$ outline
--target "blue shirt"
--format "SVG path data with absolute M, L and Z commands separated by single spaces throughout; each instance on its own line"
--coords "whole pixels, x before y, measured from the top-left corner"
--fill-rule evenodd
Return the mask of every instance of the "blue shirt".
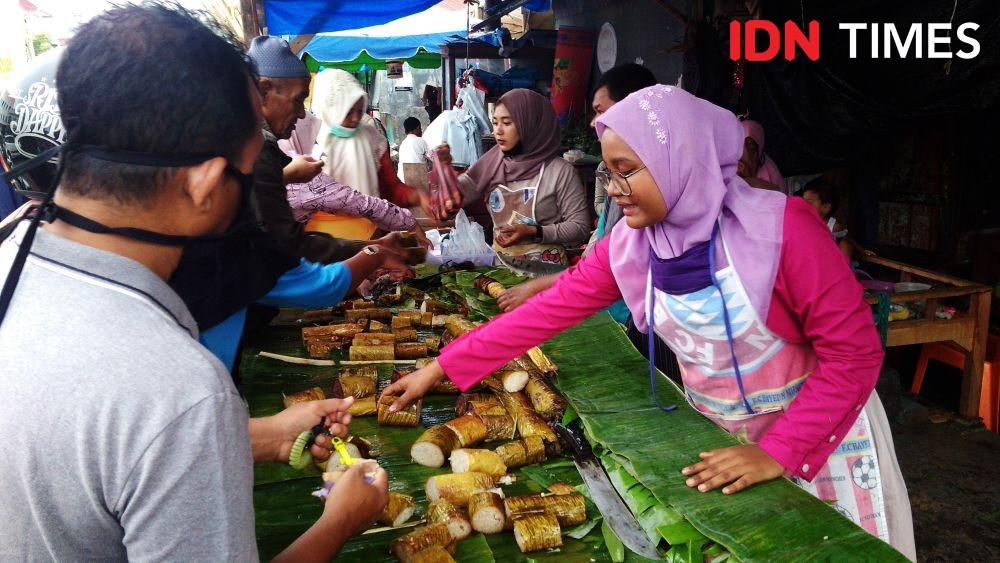
M 299 265 L 281 276 L 272 290 L 258 302 L 264 305 L 290 307 L 315 308 L 330 307 L 342 301 L 350 287 L 352 279 L 350 270 L 340 262 L 325 265 L 307 261 L 303 259 Z M 246 309 L 244 308 L 217 325 L 201 333 L 199 341 L 231 371 L 233 367 L 246 318 Z

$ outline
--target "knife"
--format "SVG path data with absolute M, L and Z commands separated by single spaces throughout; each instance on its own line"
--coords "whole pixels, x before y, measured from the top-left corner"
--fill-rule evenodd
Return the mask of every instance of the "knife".
M 638 523 L 635 517 L 611 483 L 605 470 L 593 453 L 592 449 L 584 436 L 578 419 L 566 426 L 554 425 L 558 435 L 571 445 L 574 452 L 573 459 L 576 466 L 591 494 L 592 499 L 607 523 L 626 547 L 635 553 L 652 560 L 658 560 L 662 558 L 656 547 L 649 539 Z

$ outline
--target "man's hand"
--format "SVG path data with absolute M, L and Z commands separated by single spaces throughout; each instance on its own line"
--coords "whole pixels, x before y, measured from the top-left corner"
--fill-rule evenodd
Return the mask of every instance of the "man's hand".
M 327 498 L 323 513 L 317 522 L 273 560 L 277 562 L 316 563 L 327 562 L 333 560 L 348 540 L 366 530 L 384 509 L 388 500 L 388 474 L 372 460 L 365 460 L 353 465 L 336 481 Z
M 323 421 L 330 434 L 346 438 L 351 417 L 347 410 L 353 404 L 354 398 L 330 399 L 295 404 L 273 416 L 256 418 L 251 418 L 249 428 L 254 459 L 255 463 L 273 461 L 287 463 L 292 446 L 296 438 L 304 431 L 309 430 Z M 331 442 L 327 435 L 319 435 L 311 449 L 312 455 L 320 461 L 329 458 Z
M 401 236 L 399 232 L 391 232 L 380 238 L 376 239 L 370 242 L 398 255 L 403 255 L 405 252 Z
M 416 400 L 424 396 L 440 382 L 444 379 L 445 373 L 436 360 L 426 366 L 386 387 L 381 396 L 401 396 L 390 407 L 390 412 L 395 412 L 404 409 Z
M 767 481 L 780 477 L 784 474 L 785 469 L 756 444 L 745 445 L 723 448 L 699 454 L 702 461 L 683 469 L 681 473 L 689 477 L 685 484 L 690 487 L 697 487 L 699 491 L 706 492 L 728 484 L 722 491 L 725 494 L 734 494 L 756 483 Z
M 380 467 L 376 461 L 364 460 L 353 465 L 338 479 L 327 497 L 323 514 L 320 519 L 322 525 L 337 529 L 346 530 L 349 536 L 354 536 L 368 529 L 385 508 L 388 498 L 388 480 L 386 471 Z
M 305 183 L 310 181 L 314 178 L 322 171 L 324 164 L 323 160 L 317 160 L 310 156 L 300 155 L 294 158 L 291 163 L 285 166 L 283 170 L 284 180 L 286 184 L 292 184 Z
M 520 224 L 518 225 L 500 227 L 495 233 L 495 240 L 501 247 L 507 247 L 530 242 L 534 240 L 536 233 L 536 227 L 531 225 Z
M 550 287 L 558 277 L 558 274 L 553 274 L 527 281 L 509 288 L 499 297 L 497 301 L 499 309 L 503 312 L 508 312 L 520 306 L 528 299 L 540 292 Z

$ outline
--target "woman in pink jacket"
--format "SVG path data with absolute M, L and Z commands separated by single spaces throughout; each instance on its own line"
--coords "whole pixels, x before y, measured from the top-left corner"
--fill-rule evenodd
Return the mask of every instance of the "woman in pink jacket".
M 446 347 L 437 361 L 386 389 L 388 395 L 402 395 L 394 406 L 400 407 L 421 396 L 447 375 L 464 391 L 528 349 L 575 325 L 623 296 L 640 331 L 652 329 L 676 354 L 681 364 L 686 397 L 693 407 L 730 432 L 745 435 L 751 443 L 697 454 L 700 459 L 681 470 L 688 485 L 705 492 L 721 487 L 725 495 L 784 475 L 821 499 L 833 502 L 840 512 L 913 559 L 915 555 L 909 501 L 896 460 L 884 410 L 873 391 L 882 362 L 882 349 L 861 289 L 815 211 L 803 202 L 776 192 L 750 188 L 736 173 L 745 135 L 735 115 L 674 87 L 657 85 L 632 94 L 596 120 L 604 159 L 613 175 L 609 193 L 621 207 L 626 218 L 575 267 L 565 272 L 552 287 Z

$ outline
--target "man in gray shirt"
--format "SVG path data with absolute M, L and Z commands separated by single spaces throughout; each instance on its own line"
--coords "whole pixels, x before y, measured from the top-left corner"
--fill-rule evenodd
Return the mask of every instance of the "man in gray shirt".
M 83 25 L 67 47 L 58 70 L 60 112 L 70 149 L 62 155 L 63 176 L 53 204 L 45 209 L 45 224 L 31 237 L 35 223 L 23 222 L 0 246 L 0 278 L 19 282 L 0 294 L 0 439 L 6 448 L 0 462 L 0 560 L 255 560 L 252 462 L 287 460 L 295 436 L 325 420 L 333 434 L 346 435 L 350 401 L 330 400 L 301 404 L 269 418 L 250 419 L 225 367 L 197 342 L 197 327 L 183 302 L 166 283 L 189 252 L 207 252 L 204 236 L 231 236 L 260 146 L 260 102 L 240 48 L 183 11 L 159 6 L 126 6 L 113 9 Z M 351 536 L 365 529 L 386 505 L 387 481 L 383 470 L 358 466 L 338 482 L 320 519 L 278 558 L 291 560 L 330 559 Z M 319 439 L 313 455 L 325 457 L 327 440 Z

